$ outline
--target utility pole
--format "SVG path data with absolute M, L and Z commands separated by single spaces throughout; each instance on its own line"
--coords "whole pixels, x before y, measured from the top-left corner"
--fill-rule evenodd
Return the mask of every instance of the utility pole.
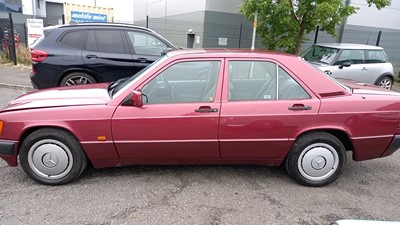
M 35 1 L 37 0 L 32 0 L 32 10 L 33 18 L 36 19 L 36 6 Z
M 341 43 L 342 43 L 343 35 L 346 23 L 347 23 L 347 17 L 342 23 L 340 27 L 338 38 L 338 42 Z M 346 7 L 350 5 L 351 4 L 351 0 L 346 0 L 345 5 Z

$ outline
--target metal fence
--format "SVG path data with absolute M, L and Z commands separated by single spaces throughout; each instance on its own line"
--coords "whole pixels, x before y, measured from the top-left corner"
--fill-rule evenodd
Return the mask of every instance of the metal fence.
M 174 20 L 163 18 L 150 18 L 146 21 L 139 21 L 135 24 L 152 29 L 161 34 L 177 46 L 184 47 L 188 47 L 188 31 L 192 30 L 197 38 L 195 38 L 193 47 L 210 48 L 251 48 L 252 32 L 253 28 L 251 22 L 233 25 L 227 24 L 200 22 L 192 21 Z M 400 31 L 395 30 L 346 25 L 343 32 L 342 43 L 353 43 L 375 45 L 377 41 L 379 32 L 381 31 L 379 46 L 384 48 L 395 69 L 397 75 L 400 67 Z M 324 32 L 318 32 L 317 42 L 321 43 L 338 42 L 338 37 L 333 37 Z M 315 31 L 307 35 L 302 46 L 302 52 L 314 43 Z M 256 43 L 256 48 L 264 48 L 261 43 L 258 37 Z
M 252 25 L 247 24 L 236 24 L 234 25 L 230 24 L 208 23 L 193 21 L 188 21 L 176 20 L 161 18 L 148 18 L 148 21 L 138 21 L 134 23 L 137 25 L 147 27 L 155 31 L 165 37 L 177 46 L 184 47 L 188 47 L 188 33 L 192 32 L 195 36 L 194 41 L 194 47 L 211 48 L 250 48 L 252 39 Z M 256 47 L 263 48 L 258 40 Z

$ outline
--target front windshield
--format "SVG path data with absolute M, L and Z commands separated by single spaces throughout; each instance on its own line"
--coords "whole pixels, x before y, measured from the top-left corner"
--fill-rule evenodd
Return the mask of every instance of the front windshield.
M 303 58 L 308 61 L 314 61 L 323 63 L 328 64 L 332 64 L 335 57 L 338 53 L 339 49 L 315 45 L 313 45 L 300 55 Z
M 159 65 L 163 62 L 169 57 L 165 55 L 165 56 L 162 57 L 158 59 L 151 64 L 141 70 L 134 75 L 129 78 L 116 87 L 115 86 L 115 90 L 111 93 L 113 93 L 112 97 L 117 96 L 117 95 L 125 90 L 130 86 L 128 85 L 143 77 L 146 73 L 147 75 L 147 71 L 151 71 L 151 70 Z

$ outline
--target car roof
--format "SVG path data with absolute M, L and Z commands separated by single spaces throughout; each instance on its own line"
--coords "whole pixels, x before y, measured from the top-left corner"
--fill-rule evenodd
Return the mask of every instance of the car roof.
M 204 49 L 198 48 L 200 49 L 185 49 L 172 51 L 167 53 L 167 57 L 173 57 L 181 55 L 195 55 L 201 57 L 201 56 L 214 57 L 226 57 L 257 58 L 270 58 L 291 57 L 298 58 L 299 56 L 279 52 L 275 52 L 267 50 L 258 49 L 254 50 L 248 49 L 227 49 L 221 48 L 217 49 Z
M 359 49 L 376 50 L 382 50 L 383 48 L 378 46 L 366 45 L 362 44 L 348 43 L 318 43 L 314 45 L 328 47 L 332 48 L 343 49 Z
M 47 28 L 60 28 L 79 27 L 89 27 L 87 26 L 96 27 L 119 27 L 132 28 L 146 30 L 151 32 L 155 32 L 153 30 L 143 27 L 135 25 L 122 23 L 73 23 L 71 24 L 57 25 L 46 27 Z

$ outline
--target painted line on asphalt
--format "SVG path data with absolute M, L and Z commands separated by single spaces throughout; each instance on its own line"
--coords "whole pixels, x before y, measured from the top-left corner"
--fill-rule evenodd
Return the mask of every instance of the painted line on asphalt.
M 18 85 L 14 84 L 0 83 L 0 87 L 13 89 L 17 89 L 31 91 L 35 90 L 34 88 L 30 86 Z

